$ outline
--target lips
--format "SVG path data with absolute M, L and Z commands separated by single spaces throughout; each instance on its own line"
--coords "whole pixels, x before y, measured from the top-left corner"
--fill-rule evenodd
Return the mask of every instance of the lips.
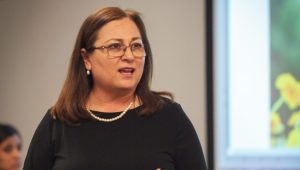
M 21 166 L 21 162 L 19 161 L 15 163 L 10 167 L 13 169 L 19 169 Z
M 135 70 L 134 68 L 128 67 L 123 67 L 125 68 L 121 68 L 117 70 L 122 74 L 133 74 Z

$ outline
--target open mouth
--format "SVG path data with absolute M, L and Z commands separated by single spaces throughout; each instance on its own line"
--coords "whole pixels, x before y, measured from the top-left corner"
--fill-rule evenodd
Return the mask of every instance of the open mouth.
M 13 164 L 12 167 L 14 169 L 19 169 L 21 166 L 21 162 L 17 162 Z
M 118 71 L 122 74 L 133 74 L 135 70 L 134 68 L 120 68 Z

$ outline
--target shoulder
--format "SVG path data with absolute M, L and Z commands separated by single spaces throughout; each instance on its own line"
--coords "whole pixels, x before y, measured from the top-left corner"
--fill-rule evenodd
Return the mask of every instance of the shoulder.
M 162 108 L 160 111 L 162 116 L 163 114 L 165 118 L 168 119 L 168 122 L 172 122 L 175 123 L 177 128 L 183 128 L 194 129 L 192 122 L 189 117 L 187 113 L 182 107 L 180 104 L 170 99 L 162 97 L 162 98 L 164 101 L 164 103 Z
M 56 118 L 52 112 L 52 108 L 49 108 L 44 115 L 41 121 L 41 123 L 52 123 L 57 120 L 56 119 Z
M 46 113 L 43 117 L 35 131 L 35 132 L 31 140 L 31 142 L 28 150 L 27 153 L 24 164 L 24 169 L 51 169 L 52 165 L 54 144 L 53 141 L 53 126 L 55 122 L 57 122 L 53 117 L 51 113 L 51 109 L 48 109 Z
M 175 101 L 165 97 L 160 97 L 162 102 L 162 110 L 167 111 L 181 112 L 182 114 L 183 110 L 180 104 Z
M 38 126 L 36 130 L 37 133 L 51 132 L 54 125 L 59 124 L 62 122 L 58 121 L 52 113 L 52 108 L 49 108 L 43 116 L 43 117 Z
M 158 112 L 165 116 L 167 116 L 170 120 L 179 121 L 187 120 L 189 121 L 187 116 L 185 112 L 181 106 L 180 104 L 175 101 L 165 97 L 161 97 L 162 103 L 161 109 Z

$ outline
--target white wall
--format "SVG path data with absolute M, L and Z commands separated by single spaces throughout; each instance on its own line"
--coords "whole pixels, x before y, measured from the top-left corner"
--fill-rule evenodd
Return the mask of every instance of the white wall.
M 119 0 L 53 0 L 49 1 L 33 0 L 0 0 L 0 75 L 1 79 L 0 88 L 0 122 L 12 123 L 20 130 L 24 141 L 23 158 L 25 156 L 30 140 L 36 127 L 48 108 L 52 106 L 57 98 L 66 75 L 68 63 L 77 33 L 82 22 L 88 15 L 99 7 L 110 6 L 116 6 L 134 9 L 142 13 L 148 33 L 154 56 L 154 67 L 153 90 L 167 90 L 174 93 L 176 101 L 180 103 L 192 121 L 198 134 L 204 150 L 206 150 L 205 82 L 205 44 L 204 0 L 129 0 L 125 1 Z

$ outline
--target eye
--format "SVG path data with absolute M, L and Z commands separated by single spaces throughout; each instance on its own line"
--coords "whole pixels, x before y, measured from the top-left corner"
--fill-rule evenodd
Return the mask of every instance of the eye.
M 137 43 L 132 43 L 131 46 L 132 49 L 139 49 L 143 48 L 143 44 L 141 43 L 139 43 L 135 42 Z
M 5 153 L 9 153 L 12 152 L 13 148 L 13 146 L 11 145 L 7 145 L 9 146 L 4 147 L 4 149 L 3 149 Z
M 106 47 L 110 50 L 118 50 L 122 48 L 122 44 L 118 43 L 114 43 L 109 45 Z
M 17 148 L 20 152 L 22 149 L 22 145 L 20 144 L 19 145 L 18 143 Z

